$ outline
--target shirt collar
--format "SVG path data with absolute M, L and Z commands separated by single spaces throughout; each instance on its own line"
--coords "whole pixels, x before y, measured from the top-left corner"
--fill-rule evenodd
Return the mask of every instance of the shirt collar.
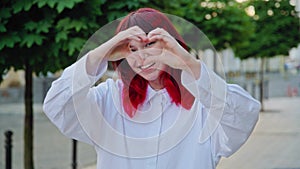
M 159 90 L 155 90 L 149 85 L 148 84 L 146 97 L 145 99 L 145 103 L 148 102 L 152 102 L 152 100 L 159 96 L 160 96 L 164 97 L 165 103 L 163 104 L 166 104 L 167 100 L 171 99 L 169 97 L 169 95 L 166 89 L 166 88 L 161 89 Z

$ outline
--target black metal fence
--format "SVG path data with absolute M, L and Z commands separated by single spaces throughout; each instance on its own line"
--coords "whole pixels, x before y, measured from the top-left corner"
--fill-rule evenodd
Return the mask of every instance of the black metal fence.
M 12 140 L 13 132 L 9 130 L 4 133 L 5 137 L 5 169 L 12 169 L 12 146 L 13 148 L 12 144 Z

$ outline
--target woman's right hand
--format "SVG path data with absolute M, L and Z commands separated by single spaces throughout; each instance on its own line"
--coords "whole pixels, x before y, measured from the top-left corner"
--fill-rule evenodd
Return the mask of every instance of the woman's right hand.
M 129 43 L 131 41 L 139 41 L 137 42 L 146 41 L 147 39 L 147 37 L 145 33 L 142 29 L 137 26 L 135 26 L 123 31 L 122 31 L 117 34 L 112 38 L 108 41 L 107 41 L 105 45 L 108 50 L 105 57 L 109 61 L 116 61 L 124 58 L 129 55 L 130 50 Z
M 95 75 L 96 70 L 97 70 L 99 65 L 103 59 L 110 61 L 116 61 L 124 58 L 129 55 L 130 50 L 129 45 L 128 47 L 130 41 L 134 40 L 139 41 L 146 41 L 147 37 L 145 33 L 142 29 L 137 26 L 135 26 L 127 29 L 118 33 L 112 38 L 104 43 L 93 50 L 89 52 L 87 62 L 87 72 L 91 75 Z

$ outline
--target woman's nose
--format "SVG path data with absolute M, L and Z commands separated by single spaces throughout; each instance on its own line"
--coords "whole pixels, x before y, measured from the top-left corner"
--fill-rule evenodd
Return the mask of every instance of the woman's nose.
M 143 60 L 150 55 L 143 49 L 139 51 L 139 57 Z
M 150 54 L 145 53 L 141 55 L 141 57 L 144 61 L 149 55 Z
M 140 66 L 144 64 L 143 63 L 145 59 L 145 53 L 141 52 L 139 52 L 137 57 L 134 58 L 136 65 L 136 66 Z

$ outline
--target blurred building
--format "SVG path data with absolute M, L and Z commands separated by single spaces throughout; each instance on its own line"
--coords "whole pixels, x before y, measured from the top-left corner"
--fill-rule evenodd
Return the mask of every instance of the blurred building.
M 248 83 L 257 83 L 257 73 L 260 69 L 261 59 L 259 58 L 250 58 L 245 60 L 241 60 L 236 57 L 232 49 L 227 49 L 216 53 L 209 49 L 207 50 L 198 52 L 198 56 L 203 60 L 210 69 L 214 70 L 221 76 L 230 82 L 238 83 L 245 88 L 250 88 L 244 85 L 246 78 Z M 0 83 L 0 103 L 13 102 L 19 102 L 23 101 L 25 79 L 24 81 L 24 71 L 20 70 L 15 72 L 12 68 L 7 74 L 3 76 L 4 80 Z M 289 56 L 278 56 L 266 59 L 265 71 L 268 72 L 282 73 L 287 72 L 296 73 L 300 72 L 300 43 L 297 48 L 292 48 L 289 52 Z M 34 98 L 34 102 L 42 102 L 45 95 L 51 84 L 53 80 L 60 76 L 61 71 L 55 74 L 50 73 L 45 77 L 40 77 L 34 76 L 33 83 Z M 100 80 L 102 81 L 107 78 L 117 76 L 111 71 L 107 71 L 107 74 Z

